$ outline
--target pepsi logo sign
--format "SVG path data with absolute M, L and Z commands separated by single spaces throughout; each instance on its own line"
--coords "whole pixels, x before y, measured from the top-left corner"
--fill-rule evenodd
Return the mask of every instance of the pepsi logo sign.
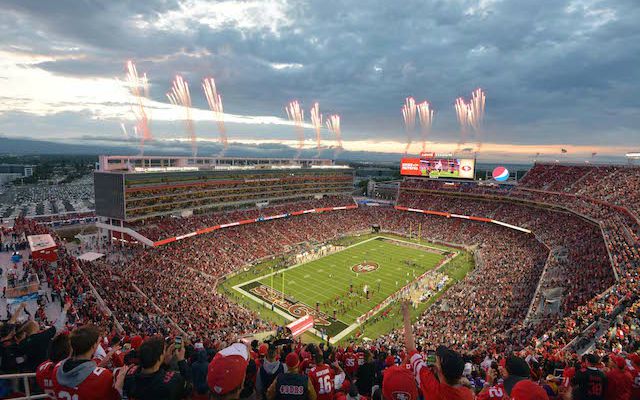
M 498 167 L 497 167 L 493 170 L 492 175 L 493 179 L 499 182 L 502 182 L 506 181 L 509 177 L 509 170 L 504 167 L 500 166 Z

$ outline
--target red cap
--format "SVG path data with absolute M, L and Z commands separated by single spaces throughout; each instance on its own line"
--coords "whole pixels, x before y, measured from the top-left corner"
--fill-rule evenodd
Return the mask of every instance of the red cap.
M 130 343 L 132 348 L 134 349 L 138 349 L 141 345 L 143 342 L 143 340 L 141 336 L 136 335 L 136 336 L 131 337 Z
M 265 343 L 264 343 L 259 346 L 258 351 L 259 355 L 264 356 L 267 354 L 268 350 L 268 345 Z
M 286 355 L 285 363 L 289 369 L 292 369 L 298 366 L 299 362 L 299 358 L 297 354 L 294 352 L 292 352 Z
M 223 395 L 231 392 L 241 386 L 245 378 L 248 363 L 246 351 L 246 346 L 243 350 L 239 346 L 244 346 L 240 344 L 235 344 L 221 351 L 216 355 L 208 366 L 207 383 L 211 391 L 218 395 Z
M 615 354 L 611 354 L 610 357 L 611 361 L 613 361 L 618 368 L 621 369 L 625 368 L 626 364 L 626 362 L 624 358 L 619 356 Z
M 549 400 L 548 396 L 545 390 L 540 386 L 532 381 L 527 379 L 519 382 L 514 386 L 511 392 L 510 400 Z
M 392 355 L 388 355 L 385 360 L 386 367 L 390 367 L 394 365 L 395 363 L 395 359 Z
M 398 366 L 392 366 L 384 371 L 382 389 L 384 400 L 418 400 L 418 392 L 415 379 L 412 373 L 405 368 Z

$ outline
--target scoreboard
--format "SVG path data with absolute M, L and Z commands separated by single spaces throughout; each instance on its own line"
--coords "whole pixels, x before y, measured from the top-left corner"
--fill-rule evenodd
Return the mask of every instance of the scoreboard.
M 434 178 L 474 179 L 475 173 L 475 159 L 471 158 L 459 158 L 455 157 L 451 154 L 421 153 L 420 158 L 403 158 L 401 161 L 401 175 L 406 176 L 414 176 Z

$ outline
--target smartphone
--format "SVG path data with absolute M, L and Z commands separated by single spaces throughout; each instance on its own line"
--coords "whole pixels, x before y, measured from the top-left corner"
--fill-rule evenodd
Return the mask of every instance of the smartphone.
M 428 350 L 427 353 L 426 361 L 427 365 L 435 365 L 436 361 L 436 352 L 433 350 Z
M 176 336 L 174 344 L 175 344 L 175 349 L 177 350 L 182 348 L 183 341 L 181 336 Z

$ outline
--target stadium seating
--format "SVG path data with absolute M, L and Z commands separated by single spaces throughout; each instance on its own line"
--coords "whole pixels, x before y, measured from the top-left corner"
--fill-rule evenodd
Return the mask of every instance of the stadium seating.
M 584 359 L 588 364 L 614 375 L 618 365 L 631 376 L 640 376 L 640 357 L 635 354 L 640 344 L 640 301 L 638 297 L 640 264 L 640 196 L 640 176 L 637 169 L 626 167 L 602 167 L 537 164 L 517 186 L 423 180 L 404 180 L 397 201 L 398 206 L 464 216 L 477 216 L 531 230 L 529 235 L 498 224 L 397 210 L 393 208 L 360 206 L 356 209 L 309 214 L 222 229 L 155 248 L 108 244 L 109 251 L 115 255 L 91 262 L 76 260 L 62 245 L 56 267 L 35 261 L 26 262 L 24 268 L 39 275 L 51 290 L 54 302 L 72 304 L 68 312 L 67 329 L 73 331 L 86 324 L 98 326 L 108 360 L 103 363 L 117 374 L 119 364 L 135 364 L 135 352 L 125 361 L 117 361 L 108 349 L 116 336 L 133 346 L 139 346 L 139 338 L 183 336 L 188 347 L 187 364 L 195 373 L 172 367 L 185 378 L 184 398 L 207 398 L 208 386 L 196 388 L 198 359 L 207 364 L 214 354 L 243 335 L 278 328 L 242 306 L 242 300 L 229 293 L 216 292 L 221 280 L 261 260 L 286 253 L 295 253 L 345 235 L 369 231 L 377 224 L 383 231 L 414 236 L 419 225 L 424 239 L 468 246 L 476 251 L 476 268 L 439 298 L 412 326 L 419 352 L 445 345 L 468 363 L 459 382 L 482 394 L 494 361 L 506 372 L 515 355 L 525 362 L 533 380 L 557 398 L 567 398 L 568 386 L 580 387 L 573 378 L 579 355 L 586 351 L 606 357 Z M 135 223 L 132 227 L 152 240 L 183 234 L 214 225 L 296 210 L 353 204 L 351 199 L 337 197 L 272 205 L 260 210 L 238 210 L 180 218 L 164 218 Z M 398 329 L 354 348 L 366 365 L 370 353 L 380 371 L 415 353 L 406 353 L 404 329 Z M 278 348 L 284 363 L 287 353 L 296 353 L 309 364 L 314 354 L 347 370 L 351 350 L 343 346 L 324 348 L 295 343 Z M 30 219 L 17 218 L 12 230 L 3 229 L 2 238 L 54 232 Z M 2 347 L 21 344 L 20 327 L 5 323 L 2 328 L 9 335 Z M 51 324 L 41 306 L 34 318 L 43 326 Z M 251 353 L 258 365 L 265 362 L 258 342 Z M 2 362 L 3 373 L 20 371 Z M 403 360 L 420 369 L 413 356 Z M 355 373 L 347 371 L 347 380 Z

